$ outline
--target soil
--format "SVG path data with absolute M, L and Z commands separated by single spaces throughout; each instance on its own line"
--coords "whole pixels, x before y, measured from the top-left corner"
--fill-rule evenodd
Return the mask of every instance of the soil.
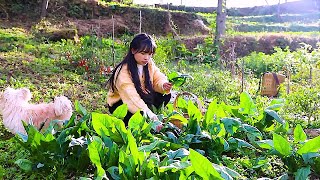
M 304 130 L 308 137 L 310 138 L 314 138 L 320 135 L 320 129 L 306 129 Z
M 95 1 L 76 0 L 62 1 L 53 0 L 49 3 L 46 20 L 41 22 L 39 8 L 31 5 L 26 5 L 26 7 L 21 13 L 17 13 L 10 9 L 11 5 L 8 3 L 0 7 L 5 10 L 6 14 L 0 14 L 0 28 L 22 28 L 28 31 L 34 30 L 36 26 L 42 28 L 42 35 L 51 40 L 69 39 L 74 33 L 67 33 L 69 30 L 64 31 L 63 29 L 74 29 L 78 36 L 90 35 L 94 34 L 100 37 L 110 37 L 113 32 L 113 26 L 115 36 L 119 37 L 125 34 L 137 34 L 140 30 L 140 11 L 141 13 L 141 31 L 158 36 L 165 36 L 172 34 L 176 39 L 181 39 L 188 49 L 192 50 L 198 43 L 202 43 L 205 37 L 209 35 L 210 29 L 208 28 L 209 24 L 205 19 L 193 13 L 177 12 L 173 12 L 157 9 L 130 7 L 121 7 L 117 5 L 111 6 L 107 6 L 99 4 Z

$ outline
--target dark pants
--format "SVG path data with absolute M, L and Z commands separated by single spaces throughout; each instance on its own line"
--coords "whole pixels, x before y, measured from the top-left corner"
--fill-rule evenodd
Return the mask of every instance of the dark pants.
M 155 92 L 154 99 L 154 103 L 152 105 L 148 105 L 148 106 L 152 111 L 152 106 L 156 107 L 158 110 L 162 105 L 166 106 L 170 100 L 171 96 L 171 94 L 160 94 L 162 93 Z M 110 114 L 111 113 L 113 113 L 116 109 L 118 107 L 123 104 L 122 100 L 120 100 L 112 106 L 108 106 Z M 126 116 L 125 116 L 123 120 L 126 126 L 128 125 L 128 122 L 130 118 L 131 118 L 133 114 L 132 113 L 128 111 Z M 142 114 L 143 116 L 143 112 L 141 112 Z

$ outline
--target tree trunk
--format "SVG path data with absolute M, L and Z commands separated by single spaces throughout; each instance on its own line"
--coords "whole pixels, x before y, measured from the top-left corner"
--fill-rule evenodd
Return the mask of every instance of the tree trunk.
M 280 9 L 281 3 L 280 5 L 281 0 L 278 1 L 277 12 L 277 16 L 279 19 L 280 21 L 281 18 L 280 13 L 281 15 Z
M 41 19 L 45 17 L 46 17 L 47 13 L 47 11 L 48 5 L 50 0 L 42 0 L 41 13 Z
M 225 33 L 226 27 L 226 0 L 218 0 L 217 14 L 216 19 L 216 30 L 214 42 L 214 47 L 217 47 L 218 51 L 220 45 L 221 39 Z
M 221 37 L 225 34 L 225 32 L 226 26 L 225 28 L 226 22 L 226 0 L 218 0 L 217 14 L 216 19 L 216 28 L 215 41 L 215 45 L 219 45 Z

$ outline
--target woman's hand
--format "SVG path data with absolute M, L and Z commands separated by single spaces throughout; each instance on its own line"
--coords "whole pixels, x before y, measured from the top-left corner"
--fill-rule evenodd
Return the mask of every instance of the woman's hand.
M 160 122 L 156 114 L 154 114 L 151 110 L 147 110 L 146 113 L 147 116 L 152 120 L 154 125 L 155 125 L 154 129 L 156 132 L 160 132 L 163 127 L 163 125 L 161 121 Z
M 167 82 L 163 84 L 163 88 L 166 92 L 170 92 L 170 91 L 172 87 L 172 83 L 168 82 Z
M 156 127 L 156 132 L 160 132 L 163 127 L 163 124 L 159 121 L 160 122 Z
M 150 110 L 148 109 L 146 112 L 146 114 L 149 118 L 150 119 L 153 121 L 158 121 L 159 120 L 156 114 L 155 114 Z

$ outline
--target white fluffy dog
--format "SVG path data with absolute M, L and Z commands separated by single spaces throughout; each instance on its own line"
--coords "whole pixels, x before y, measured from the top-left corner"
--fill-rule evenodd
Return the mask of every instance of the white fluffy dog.
M 27 124 L 31 124 L 39 128 L 43 126 L 47 127 L 52 120 L 69 120 L 72 115 L 72 105 L 71 101 L 64 96 L 55 97 L 54 102 L 38 104 L 29 104 L 28 101 L 33 97 L 29 89 L 25 88 L 15 89 L 9 87 L 2 93 L 0 93 L 0 112 L 3 116 L 3 123 L 5 127 L 15 134 L 19 132 L 24 134 L 26 133 L 21 120 L 25 121 Z

